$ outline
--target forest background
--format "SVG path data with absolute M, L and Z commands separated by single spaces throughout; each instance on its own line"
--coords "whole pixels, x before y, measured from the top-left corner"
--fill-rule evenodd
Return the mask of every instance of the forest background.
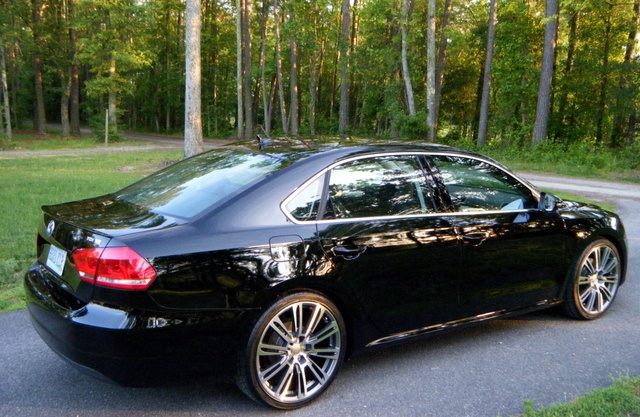
M 544 141 L 567 147 L 578 143 L 583 150 L 601 147 L 638 150 L 636 113 L 640 96 L 640 57 L 638 43 L 640 0 L 265 0 L 199 0 L 201 19 L 202 126 L 206 137 L 249 137 L 261 135 L 375 135 L 443 142 L 464 147 L 489 145 L 526 148 Z M 2 135 L 10 138 L 12 129 L 32 124 L 35 131 L 43 133 L 47 122 L 61 123 L 64 135 L 76 134 L 85 123 L 99 132 L 108 116 L 114 129 L 170 133 L 182 132 L 185 125 L 185 0 L 0 0 L 0 69 L 2 77 Z

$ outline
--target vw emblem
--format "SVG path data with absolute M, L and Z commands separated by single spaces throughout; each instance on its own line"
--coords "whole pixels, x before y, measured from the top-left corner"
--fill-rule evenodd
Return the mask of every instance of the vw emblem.
M 48 236 L 52 236 L 55 228 L 55 222 L 52 220 L 47 224 L 46 229 Z

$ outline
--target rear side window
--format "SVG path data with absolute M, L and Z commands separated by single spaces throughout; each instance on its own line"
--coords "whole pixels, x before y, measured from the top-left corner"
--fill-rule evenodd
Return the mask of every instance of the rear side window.
M 288 165 L 287 161 L 268 155 L 247 153 L 234 150 L 219 150 L 206 153 L 187 159 L 149 176 L 114 194 L 115 199 L 143 207 L 155 212 L 181 218 L 190 218 L 213 206 L 238 194 L 253 184 Z
M 321 179 L 325 177 L 320 177 L 309 184 L 294 196 L 291 200 L 286 203 L 286 209 L 295 219 L 303 221 L 311 220 L 315 220 L 317 217 L 322 195 L 322 186 L 323 182 Z

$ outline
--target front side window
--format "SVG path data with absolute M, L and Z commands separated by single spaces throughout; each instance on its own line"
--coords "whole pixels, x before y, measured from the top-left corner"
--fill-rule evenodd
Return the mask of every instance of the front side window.
M 323 219 L 355 218 L 389 216 L 416 215 L 433 212 L 434 208 L 431 192 L 427 184 L 418 159 L 412 156 L 391 156 L 361 159 L 345 163 L 333 168 L 329 175 L 328 198 Z
M 536 207 L 536 200 L 531 191 L 525 185 L 518 181 L 506 172 L 491 164 L 470 158 L 449 156 L 433 156 L 432 158 L 449 193 L 455 210 L 464 212 L 475 211 L 514 210 L 532 208 Z

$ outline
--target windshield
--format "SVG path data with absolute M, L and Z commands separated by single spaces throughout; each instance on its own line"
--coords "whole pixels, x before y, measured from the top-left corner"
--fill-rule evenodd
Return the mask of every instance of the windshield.
M 190 218 L 210 207 L 237 194 L 252 184 L 285 167 L 289 162 L 268 155 L 247 153 L 234 150 L 220 150 L 206 153 L 187 159 L 149 176 L 115 193 L 115 199 L 144 207 L 152 211 L 180 218 Z

